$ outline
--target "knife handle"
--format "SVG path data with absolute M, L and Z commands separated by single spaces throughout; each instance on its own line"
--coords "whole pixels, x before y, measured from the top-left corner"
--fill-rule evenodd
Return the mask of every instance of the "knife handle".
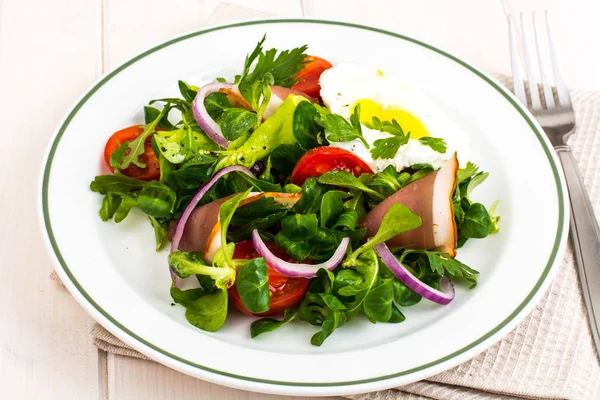
M 570 199 L 571 209 L 570 234 L 578 269 L 578 273 L 589 320 L 592 335 L 599 358 L 600 356 L 600 231 L 589 196 L 585 188 L 581 174 L 571 151 L 565 146 L 557 150 L 564 171 Z

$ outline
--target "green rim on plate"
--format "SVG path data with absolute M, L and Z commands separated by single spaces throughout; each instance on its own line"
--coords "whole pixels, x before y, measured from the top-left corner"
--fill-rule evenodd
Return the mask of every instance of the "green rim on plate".
M 100 80 L 77 104 L 69 114 L 60 128 L 51 146 L 43 173 L 42 198 L 43 218 L 49 241 L 57 259 L 71 282 L 80 293 L 96 310 L 125 334 L 153 350 L 181 363 L 212 373 L 241 380 L 275 385 L 319 387 L 329 387 L 355 385 L 391 379 L 424 370 L 454 358 L 480 344 L 502 329 L 514 319 L 528 304 L 537 293 L 547 277 L 558 254 L 565 222 L 564 207 L 564 195 L 558 168 L 552 156 L 553 151 L 547 144 L 542 133 L 527 114 L 506 91 L 484 74 L 463 61 L 437 48 L 412 38 L 384 30 L 352 23 L 306 19 L 270 19 L 272 20 L 249 21 L 215 27 L 195 32 L 170 40 L 142 53 L 123 64 Z M 279 23 L 311 23 L 343 26 L 376 32 L 410 42 L 433 51 L 454 61 L 478 76 L 499 92 L 522 116 L 538 139 L 549 161 L 555 181 L 559 205 L 558 226 L 552 251 L 542 274 L 529 294 L 509 316 L 489 332 L 470 344 L 446 356 L 421 366 L 391 374 L 362 380 L 320 383 L 275 381 L 238 375 L 210 368 L 172 354 L 156 346 L 137 335 L 111 316 L 92 299 L 76 279 L 63 258 L 53 233 L 48 206 L 48 191 L 50 171 L 56 150 L 65 131 L 76 114 L 98 89 L 119 73 L 141 59 L 172 44 L 211 32 L 242 26 Z

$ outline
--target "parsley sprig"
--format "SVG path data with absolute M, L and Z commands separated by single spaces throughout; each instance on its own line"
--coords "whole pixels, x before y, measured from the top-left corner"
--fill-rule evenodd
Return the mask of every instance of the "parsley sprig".
M 316 118 L 316 122 L 327 131 L 327 139 L 332 142 L 345 142 L 359 139 L 368 149 L 370 146 L 364 138 L 360 121 L 360 104 L 357 104 L 354 109 L 349 121 L 340 115 L 336 114 L 332 114 L 326 109 L 322 107 L 317 107 L 319 112 Z
M 278 52 L 275 48 L 263 51 L 263 45 L 266 39 L 266 34 L 258 43 L 254 50 L 250 54 L 246 56 L 243 71 L 240 77 L 235 80 L 239 82 L 239 89 L 242 95 L 257 114 L 261 117 L 270 100 L 271 94 L 270 85 L 276 85 L 286 87 L 290 87 L 296 82 L 298 72 L 304 68 L 304 62 L 306 55 L 307 46 L 306 45 L 290 50 L 283 50 Z

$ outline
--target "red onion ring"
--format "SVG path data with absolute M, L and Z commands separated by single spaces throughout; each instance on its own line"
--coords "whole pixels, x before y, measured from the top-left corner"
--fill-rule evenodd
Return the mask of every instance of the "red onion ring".
M 345 255 L 350 242 L 349 237 L 343 238 L 340 244 L 331 258 L 326 262 L 319 264 L 291 263 L 283 260 L 274 255 L 268 248 L 260 236 L 257 229 L 252 231 L 252 238 L 255 249 L 261 256 L 265 258 L 267 264 L 276 271 L 284 275 L 291 277 L 313 278 L 317 276 L 317 271 L 322 268 L 332 270 L 341 263 Z
M 223 135 L 220 127 L 209 115 L 204 105 L 204 100 L 209 94 L 220 91 L 222 89 L 229 89 L 233 87 L 233 85 L 229 83 L 214 82 L 206 85 L 200 88 L 193 102 L 192 108 L 194 117 L 199 126 L 207 135 L 207 136 L 217 144 L 224 148 L 228 148 L 229 142 Z
M 455 296 L 455 292 L 454 287 L 450 279 L 443 277 L 440 281 L 440 290 L 435 289 L 416 278 L 406 267 L 399 262 L 384 242 L 375 246 L 375 250 L 390 270 L 403 284 L 423 297 L 433 302 L 440 304 L 445 305 L 451 302 Z

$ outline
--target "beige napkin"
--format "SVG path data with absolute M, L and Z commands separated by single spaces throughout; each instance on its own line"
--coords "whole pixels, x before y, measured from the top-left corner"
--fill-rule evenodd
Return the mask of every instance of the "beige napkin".
M 549 290 L 530 315 L 514 330 L 501 341 L 473 359 L 455 368 L 425 380 L 393 389 L 349 397 L 358 400 L 414 400 L 418 399 L 461 400 L 465 399 L 484 400 L 519 398 L 548 399 L 600 399 L 600 368 L 592 342 L 570 244 L 557 274 Z M 570 144 L 577 159 L 597 214 L 600 214 L 600 103 L 600 93 L 572 92 L 572 98 L 577 117 L 577 134 L 571 139 Z M 91 332 L 94 343 L 98 348 L 111 353 L 147 359 L 147 357 L 129 347 L 96 323 Z M 260 18 L 270 16 L 266 13 L 229 4 L 221 4 L 214 12 L 209 23 L 216 24 L 242 19 Z M 505 77 L 497 77 L 503 84 L 511 88 L 510 80 Z M 60 282 L 57 274 L 53 272 L 50 279 Z

